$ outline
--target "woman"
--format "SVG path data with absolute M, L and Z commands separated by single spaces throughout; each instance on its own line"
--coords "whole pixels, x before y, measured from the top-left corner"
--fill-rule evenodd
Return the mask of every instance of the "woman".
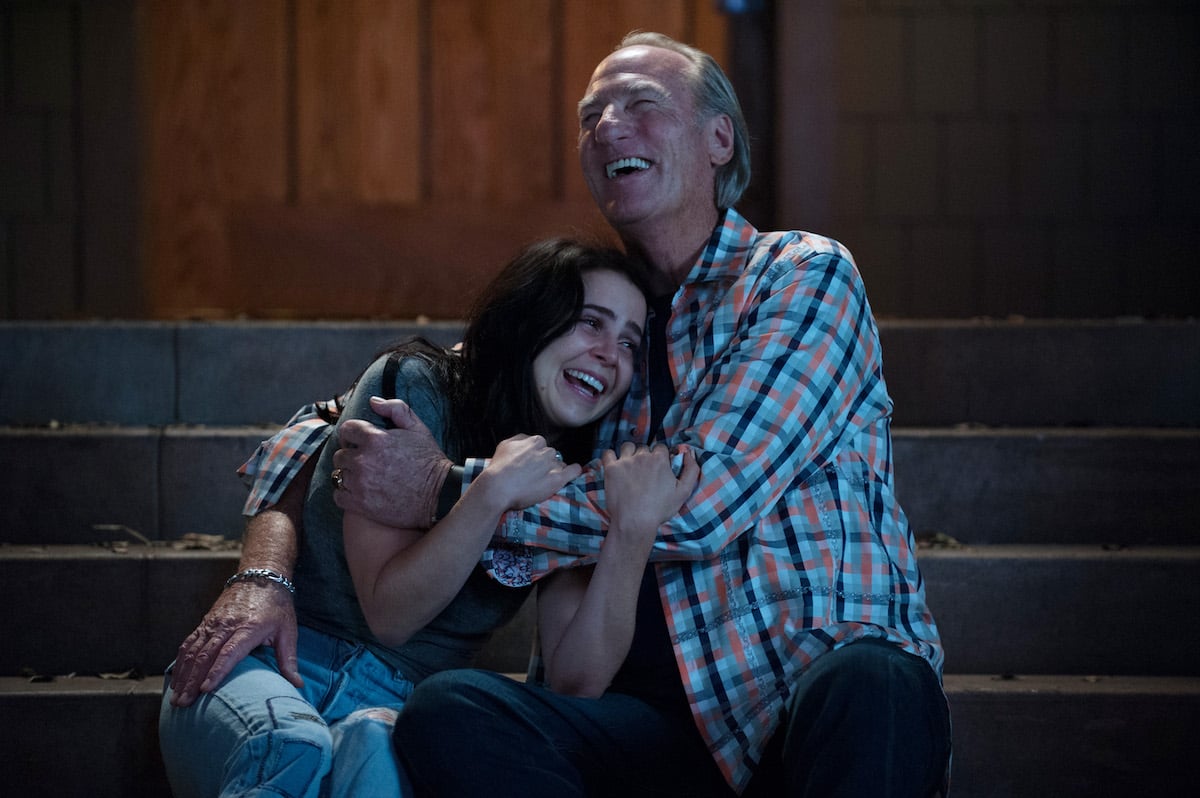
M 482 294 L 469 318 L 461 356 L 418 341 L 382 355 L 365 371 L 347 398 L 340 419 L 365 418 L 382 425 L 368 404 L 373 395 L 404 399 L 431 429 L 450 458 L 495 450 L 490 464 L 448 516 L 428 531 L 394 530 L 339 511 L 333 501 L 332 444 L 318 457 L 304 505 L 304 529 L 294 575 L 302 687 L 299 691 L 280 675 L 272 649 L 264 647 L 245 659 L 216 690 L 171 717 L 165 701 L 160 726 L 164 757 L 176 796 L 273 791 L 297 795 L 405 794 L 408 789 L 395 765 L 389 737 L 390 723 L 416 681 L 442 669 L 466 666 L 496 627 L 513 617 L 528 593 L 496 584 L 476 566 L 504 511 L 533 503 L 556 491 L 579 468 L 563 464 L 588 459 L 596 424 L 629 388 L 647 312 L 637 273 L 621 253 L 555 240 L 530 247 L 510 263 Z M 678 481 L 665 465 L 665 453 L 632 450 L 605 456 L 617 473 L 630 473 L 627 507 L 614 513 L 614 552 L 641 549 L 640 561 L 623 566 L 641 576 L 658 516 L 669 517 L 692 490 L 696 468 L 691 461 Z M 605 579 L 604 557 L 596 569 L 598 589 L 613 581 Z

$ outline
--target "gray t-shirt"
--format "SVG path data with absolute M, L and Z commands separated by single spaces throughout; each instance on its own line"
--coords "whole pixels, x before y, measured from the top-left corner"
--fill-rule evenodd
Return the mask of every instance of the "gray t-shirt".
M 299 623 L 368 648 L 414 683 L 437 671 L 468 666 L 494 630 L 513 617 L 529 594 L 529 588 L 510 588 L 498 584 L 477 567 L 456 597 L 434 620 L 399 647 L 387 647 L 373 636 L 360 608 L 346 562 L 342 534 L 342 511 L 334 504 L 331 480 L 332 456 L 338 445 L 335 433 L 321 452 L 306 500 L 298 561 L 295 568 L 296 610 Z M 340 422 L 358 417 L 383 428 L 384 422 L 368 406 L 369 396 L 394 397 L 406 401 L 431 431 L 450 459 L 461 462 L 461 454 L 450 442 L 451 421 L 445 394 L 430 365 L 420 357 L 382 356 L 368 368 L 346 400 Z

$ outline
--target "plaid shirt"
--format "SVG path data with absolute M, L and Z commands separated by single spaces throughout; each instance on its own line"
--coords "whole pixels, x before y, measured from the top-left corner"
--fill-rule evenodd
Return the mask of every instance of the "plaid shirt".
M 291 481 L 310 457 L 320 451 L 321 447 L 332 434 L 343 405 L 343 396 L 333 399 L 302 406 L 275 436 L 262 442 L 254 453 L 237 471 L 251 491 L 243 508 L 243 516 L 253 516 L 278 503 Z
M 661 529 L 653 553 L 673 646 L 696 723 L 731 786 L 743 790 L 782 716 L 796 679 L 816 657 L 865 636 L 886 639 L 926 659 L 940 675 L 944 657 L 934 621 L 926 605 L 913 534 L 893 492 L 890 426 L 891 402 L 884 383 L 878 336 L 860 277 L 848 252 L 833 240 L 798 232 L 761 234 L 730 209 L 674 299 L 666 341 L 676 396 L 662 423 L 667 442 L 693 447 L 702 468 L 701 484 L 683 511 Z M 607 525 L 602 470 L 597 463 L 548 502 L 506 516 L 496 545 L 483 559 L 500 581 L 521 585 L 559 566 L 595 559 Z M 251 479 L 259 471 L 248 506 L 268 504 L 269 492 L 299 470 L 306 445 L 316 451 L 329 430 L 313 405 L 297 414 L 298 425 L 265 443 L 243 469 Z M 622 409 L 607 422 L 599 438 L 601 448 L 647 439 L 650 413 L 646 373 L 636 375 Z M 467 460 L 463 486 L 484 468 L 484 460 Z
M 926 605 L 913 532 L 894 495 L 890 427 L 892 403 L 885 388 L 878 334 L 851 254 L 831 239 L 795 232 L 761 234 L 731 209 L 674 298 L 665 335 L 676 396 L 662 423 L 667 442 L 692 447 L 702 467 L 701 483 L 687 506 L 660 530 L 653 555 L 678 665 L 696 722 L 730 785 L 741 791 L 783 715 L 795 680 L 816 657 L 859 638 L 884 638 L 926 659 L 940 675 L 944 656 L 934 620 Z M 502 545 L 489 552 L 497 573 L 515 581 L 599 552 L 607 522 L 602 475 L 597 464 L 548 502 L 505 516 Z M 651 411 L 644 368 L 618 415 L 601 435 L 601 442 L 646 441 Z M 481 469 L 483 463 L 469 460 L 464 482 Z

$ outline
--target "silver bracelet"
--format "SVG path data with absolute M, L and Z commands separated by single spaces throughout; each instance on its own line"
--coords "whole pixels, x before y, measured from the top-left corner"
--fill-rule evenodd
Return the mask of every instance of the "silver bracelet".
M 295 587 L 291 580 L 282 574 L 266 568 L 248 568 L 237 573 L 230 577 L 225 584 L 225 589 L 237 582 L 258 580 L 263 579 L 279 584 L 294 595 Z

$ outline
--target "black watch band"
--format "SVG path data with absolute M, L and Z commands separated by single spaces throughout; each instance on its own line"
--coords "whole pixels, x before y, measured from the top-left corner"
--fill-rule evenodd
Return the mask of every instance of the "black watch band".
M 440 489 L 434 521 L 439 521 L 447 516 L 461 496 L 464 466 L 452 465 Z

